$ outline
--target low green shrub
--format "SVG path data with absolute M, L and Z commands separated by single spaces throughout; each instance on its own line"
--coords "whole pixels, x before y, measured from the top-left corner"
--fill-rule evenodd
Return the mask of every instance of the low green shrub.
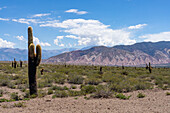
M 139 98 L 143 98 L 147 95 L 140 93 L 136 96 Z
M 128 96 L 123 95 L 125 94 L 119 93 L 117 95 L 116 93 L 116 98 L 122 99 L 125 100 L 129 99 L 131 96 L 132 95 Z

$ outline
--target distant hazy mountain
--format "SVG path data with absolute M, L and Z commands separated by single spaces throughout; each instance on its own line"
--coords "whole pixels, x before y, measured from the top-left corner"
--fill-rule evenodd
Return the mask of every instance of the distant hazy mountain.
M 99 46 L 93 47 L 89 49 L 83 50 L 78 50 L 65 53 L 48 58 L 48 59 L 44 61 L 48 63 L 53 62 L 51 63 L 63 62 L 77 64 L 85 64 L 104 65 L 128 65 L 126 66 L 133 65 L 141 65 L 150 62 L 153 64 L 166 64 L 170 63 L 170 41 L 163 41 L 154 43 L 150 42 L 147 42 L 137 43 L 133 45 L 122 45 L 111 47 Z
M 28 58 L 27 53 L 28 55 L 28 51 L 26 49 L 10 48 L 0 48 L 0 61 L 10 61 L 14 59 L 15 58 L 17 60 L 27 60 Z M 64 48 L 66 49 L 52 50 L 42 50 L 42 59 L 46 59 L 48 58 L 62 53 L 72 51 L 77 49 L 74 48 Z

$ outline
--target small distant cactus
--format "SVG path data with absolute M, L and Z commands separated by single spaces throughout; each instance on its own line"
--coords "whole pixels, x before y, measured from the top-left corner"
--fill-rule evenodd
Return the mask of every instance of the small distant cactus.
M 12 68 L 14 64 L 12 60 Z
M 17 66 L 17 62 L 15 61 L 15 57 L 14 60 L 14 68 L 18 67 Z
M 152 73 L 152 69 L 150 61 L 149 64 L 149 72 Z
M 22 63 L 23 63 L 20 59 L 20 67 L 22 67 Z
M 32 27 L 28 27 L 28 71 L 29 83 L 30 95 L 37 95 L 37 80 L 36 71 L 36 67 L 40 64 L 41 58 L 41 46 L 39 45 L 36 46 L 36 55 L 35 52 L 35 47 L 33 43 L 33 38 Z
M 103 74 L 102 67 L 100 67 L 100 71 L 99 74 Z

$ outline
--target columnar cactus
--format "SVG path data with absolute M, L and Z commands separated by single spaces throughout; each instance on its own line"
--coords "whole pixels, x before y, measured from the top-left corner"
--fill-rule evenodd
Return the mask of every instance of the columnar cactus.
M 15 61 L 15 57 L 14 60 L 14 68 L 18 67 L 17 66 L 17 62 Z
M 13 66 L 13 60 L 12 62 L 12 68 Z
M 22 67 L 22 61 L 20 59 L 20 67 Z
M 149 63 L 149 72 L 152 73 L 152 68 L 150 62 Z
M 37 82 L 36 78 L 37 80 L 36 71 L 36 67 L 40 64 L 41 58 L 41 46 L 39 45 L 36 46 L 36 55 L 35 52 L 35 47 L 33 43 L 33 38 L 32 27 L 28 27 L 28 71 L 29 83 L 30 95 L 37 95 Z
M 100 67 L 100 71 L 99 74 L 103 74 L 102 69 L 102 67 Z

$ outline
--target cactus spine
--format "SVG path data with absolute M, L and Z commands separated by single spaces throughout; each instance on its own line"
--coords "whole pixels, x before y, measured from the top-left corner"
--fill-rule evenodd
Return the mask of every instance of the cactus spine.
M 37 82 L 36 78 L 37 80 L 36 71 L 36 67 L 40 64 L 41 58 L 41 46 L 39 45 L 36 46 L 36 55 L 35 52 L 35 47 L 33 43 L 33 38 L 32 27 L 28 27 L 28 71 L 29 83 L 30 95 L 37 95 Z

